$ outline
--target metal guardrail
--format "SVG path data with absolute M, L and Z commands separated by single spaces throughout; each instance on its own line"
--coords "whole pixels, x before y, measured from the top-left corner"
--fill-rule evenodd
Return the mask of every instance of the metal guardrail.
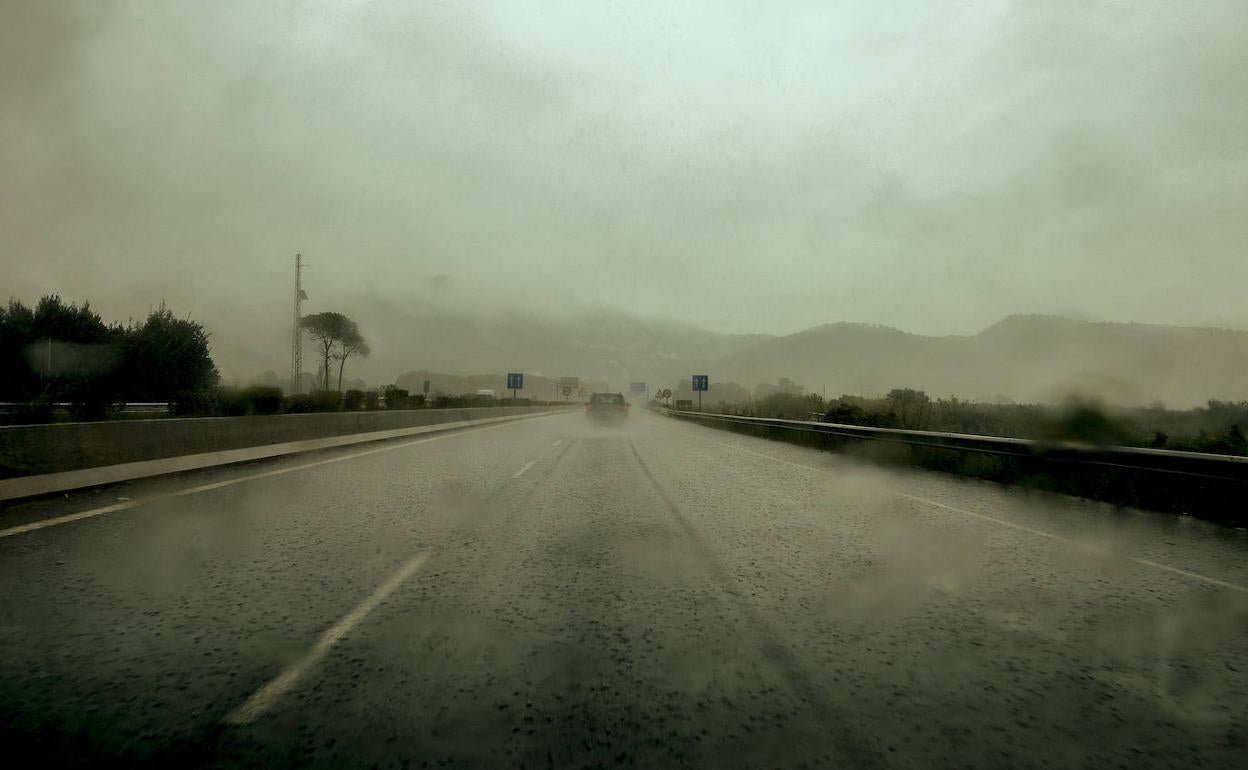
M 123 412 L 165 412 L 170 411 L 171 404 L 167 402 L 119 402 L 113 406 Z M 0 402 L 0 413 L 11 413 L 30 409 L 32 405 L 26 402 Z M 64 411 L 73 406 L 73 402 L 53 402 L 45 405 L 48 407 Z
M 1099 446 L 1070 442 L 1051 442 L 1016 438 L 870 427 L 812 421 L 749 417 L 668 409 L 669 416 L 705 422 L 794 431 L 942 449 L 1025 458 L 1072 465 L 1089 465 L 1143 472 L 1171 474 L 1222 481 L 1248 483 L 1248 457 L 1118 446 Z

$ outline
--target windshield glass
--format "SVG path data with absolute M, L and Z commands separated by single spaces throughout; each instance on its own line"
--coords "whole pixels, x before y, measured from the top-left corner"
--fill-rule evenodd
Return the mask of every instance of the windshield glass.
M 142 768 L 1218 768 L 1248 767 L 1248 0 L 457 0 L 8 0 L 0 3 L 0 744 L 13 767 Z

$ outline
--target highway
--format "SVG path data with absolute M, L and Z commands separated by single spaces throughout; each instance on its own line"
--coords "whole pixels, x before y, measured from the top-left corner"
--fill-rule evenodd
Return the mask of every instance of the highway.
M 578 412 L 137 482 L 5 507 L 0 514 L 0 731 L 8 757 L 35 751 L 43 766 L 258 767 L 873 767 L 1230 768 L 1248 753 L 1248 534 L 1186 518 L 1136 511 L 905 468 L 873 467 L 842 457 L 634 411 L 624 426 L 594 425 Z

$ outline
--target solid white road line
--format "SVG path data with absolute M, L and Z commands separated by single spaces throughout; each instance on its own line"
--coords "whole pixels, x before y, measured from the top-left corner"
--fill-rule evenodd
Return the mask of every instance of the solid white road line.
M 515 473 L 512 476 L 513 479 L 517 479 L 536 464 L 538 460 L 533 460 L 525 465 Z
M 243 703 L 225 716 L 221 723 L 233 725 L 244 725 L 254 721 L 265 713 L 296 685 L 300 678 L 313 666 L 339 641 L 404 582 L 422 567 L 428 557 L 424 552 L 411 559 L 381 585 L 363 602 L 322 635 L 319 641 L 299 660 L 263 686 Z
M 562 439 L 557 439 L 553 442 L 552 447 L 557 447 L 562 443 Z
M 421 444 L 458 437 L 468 434 L 507 427 L 524 421 L 518 420 L 482 427 L 453 431 L 411 441 L 387 445 L 346 455 L 333 457 L 317 461 L 239 477 L 185 489 L 163 495 L 133 500 L 8 528 L 0 530 L 0 539 L 124 510 L 160 500 L 182 497 L 254 480 L 285 474 Z
M 1105 556 L 1115 556 L 1135 563 L 1238 592 L 1248 593 L 1248 587 L 1198 573 L 1173 567 L 1149 560 L 1124 554 L 1111 552 L 1056 534 L 935 501 L 924 497 L 893 491 L 894 495 L 903 498 L 1025 532 L 1076 547 L 1082 550 Z M 732 443 L 720 441 L 703 436 L 697 436 L 703 440 L 749 454 L 816 472 L 826 472 L 828 468 L 821 468 L 777 457 L 745 448 Z
M 1204 582 L 1213 585 L 1241 592 L 1248 593 L 1248 587 L 1141 558 L 1105 550 L 1070 538 L 1045 531 L 1021 525 L 917 496 L 899 492 L 892 492 L 897 496 L 907 499 L 1015 529 L 1069 545 L 1094 554 L 1122 558 L 1135 563 Z

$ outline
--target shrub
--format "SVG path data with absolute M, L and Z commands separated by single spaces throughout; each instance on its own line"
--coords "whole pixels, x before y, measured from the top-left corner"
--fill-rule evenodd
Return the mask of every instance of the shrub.
M 1243 455 L 1248 454 L 1248 439 L 1246 439 L 1238 424 L 1233 424 L 1227 434 L 1226 440 L 1229 448 L 1234 453 Z
M 341 410 L 342 404 L 342 394 L 335 391 L 316 391 L 310 394 L 296 394 L 285 399 L 284 407 L 286 412 L 294 413 L 329 412 Z
M 283 412 L 288 413 L 306 413 L 315 411 L 312 404 L 312 395 L 300 393 L 290 395 L 285 398 L 283 402 Z
M 277 414 L 282 408 L 283 392 L 280 387 L 255 385 L 244 388 L 237 393 L 237 398 L 244 410 L 244 414 L 254 415 Z
M 777 392 L 769 395 L 755 402 L 755 416 L 788 419 L 806 420 L 812 412 L 822 412 L 824 408 L 823 399 L 817 394 L 806 394 L 802 395 L 785 392 Z
M 171 404 L 171 410 L 174 415 L 181 416 L 200 416 L 217 414 L 219 409 L 219 392 L 216 388 L 191 391 L 182 391 L 175 394 Z
M 409 408 L 409 390 L 394 387 L 390 387 L 385 390 L 385 397 L 386 407 L 388 410 Z
M 894 415 L 896 420 L 902 428 L 921 430 L 928 427 L 931 410 L 931 399 L 924 391 L 907 388 L 891 390 L 886 397 L 890 407 L 889 412 Z
M 1071 441 L 1101 445 L 1122 444 L 1129 443 L 1129 437 L 1123 426 L 1110 416 L 1100 404 L 1093 402 L 1071 401 L 1066 406 L 1049 427 L 1048 438 L 1064 441 Z
M 360 409 L 363 405 L 364 401 L 364 392 L 356 389 L 348 389 L 343 396 L 343 407 L 345 410 L 352 411 Z
M 283 403 L 283 393 L 279 387 L 256 385 L 239 389 L 227 387 L 216 387 L 178 393 L 172 402 L 172 410 L 174 414 L 182 416 L 242 416 L 275 414 L 281 411 Z
M 218 389 L 218 397 L 215 404 L 215 410 L 206 414 L 219 416 L 236 417 L 249 415 L 251 406 L 240 390 L 229 388 Z
M 90 383 L 75 383 L 66 389 L 65 395 L 69 403 L 68 410 L 71 418 L 78 421 L 103 419 L 115 412 L 116 406 L 111 399 L 101 393 Z
M 433 407 L 439 409 L 462 408 L 468 408 L 482 406 L 476 395 L 456 396 L 438 395 L 433 402 Z
M 824 418 L 825 422 L 849 425 L 864 425 L 867 419 L 867 414 L 863 409 L 855 404 L 842 402 L 838 400 L 831 404 Z
M 55 418 L 54 411 L 54 405 L 51 399 L 45 394 L 40 394 L 19 409 L 9 421 L 19 423 L 46 423 L 53 422 Z
M 1204 431 L 1200 431 L 1197 436 L 1175 448 L 1201 452 L 1236 455 L 1248 455 L 1248 442 L 1237 423 L 1232 425 L 1224 432 L 1210 434 Z

